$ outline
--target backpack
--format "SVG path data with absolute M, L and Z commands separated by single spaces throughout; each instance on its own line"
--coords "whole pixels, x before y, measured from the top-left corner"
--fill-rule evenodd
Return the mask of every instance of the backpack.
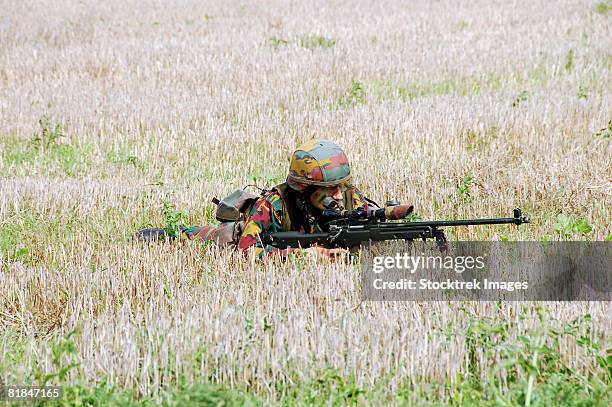
M 252 206 L 260 197 L 243 189 L 238 189 L 226 197 L 220 200 L 215 197 L 211 200 L 217 207 L 215 214 L 216 219 L 222 223 L 210 232 L 207 238 L 214 241 L 217 245 L 237 245 L 244 229 L 246 215 L 250 210 Z

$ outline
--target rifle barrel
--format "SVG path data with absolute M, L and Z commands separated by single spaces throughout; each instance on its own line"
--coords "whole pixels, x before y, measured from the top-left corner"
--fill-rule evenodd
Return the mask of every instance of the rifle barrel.
M 524 223 L 529 223 L 529 217 L 523 216 L 519 207 L 514 210 L 514 216 L 510 218 L 499 218 L 477 219 L 453 220 L 431 221 L 406 222 L 406 224 L 414 226 L 428 226 L 435 227 L 458 226 L 480 225 L 503 224 L 511 224 L 520 225 Z
M 446 227 L 444 226 L 460 226 L 479 225 L 502 224 L 517 224 L 518 220 L 514 218 L 492 218 L 490 219 L 477 219 L 455 220 L 428 221 L 416 222 L 406 222 L 407 225 L 418 227 L 419 226 Z

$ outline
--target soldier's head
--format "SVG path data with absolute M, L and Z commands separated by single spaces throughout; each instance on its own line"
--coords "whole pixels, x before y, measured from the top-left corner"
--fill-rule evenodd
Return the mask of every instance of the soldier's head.
M 349 183 L 351 175 L 348 159 L 342 149 L 335 142 L 324 140 L 314 140 L 306 143 L 296 149 L 292 156 L 287 180 L 287 184 L 294 190 L 305 195 L 314 208 L 323 210 L 330 200 L 335 201 L 341 209 L 343 205 L 343 193 Z

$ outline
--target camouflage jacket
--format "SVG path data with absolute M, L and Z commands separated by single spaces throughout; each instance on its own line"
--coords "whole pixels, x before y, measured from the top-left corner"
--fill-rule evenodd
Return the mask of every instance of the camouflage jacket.
M 283 224 L 287 218 L 286 216 L 287 206 L 281 195 L 276 189 L 272 189 L 259 198 L 246 213 L 244 228 L 238 242 L 238 248 L 246 253 L 249 250 L 253 248 L 259 258 L 271 255 L 277 255 L 284 257 L 288 254 L 289 250 L 295 251 L 297 249 L 279 249 L 263 242 L 262 237 L 265 234 L 291 230 Z M 362 193 L 356 188 L 352 186 L 347 195 L 352 200 L 351 204 L 352 208 L 361 208 L 368 209 L 368 202 Z M 309 233 L 314 232 L 310 229 Z

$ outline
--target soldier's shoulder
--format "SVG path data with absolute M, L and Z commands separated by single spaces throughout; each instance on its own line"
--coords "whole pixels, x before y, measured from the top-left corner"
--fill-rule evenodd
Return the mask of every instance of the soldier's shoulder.
M 269 204 L 273 209 L 281 211 L 283 208 L 283 203 L 281 195 L 278 191 L 273 189 L 265 192 L 258 200 L 256 205 L 265 202 Z

